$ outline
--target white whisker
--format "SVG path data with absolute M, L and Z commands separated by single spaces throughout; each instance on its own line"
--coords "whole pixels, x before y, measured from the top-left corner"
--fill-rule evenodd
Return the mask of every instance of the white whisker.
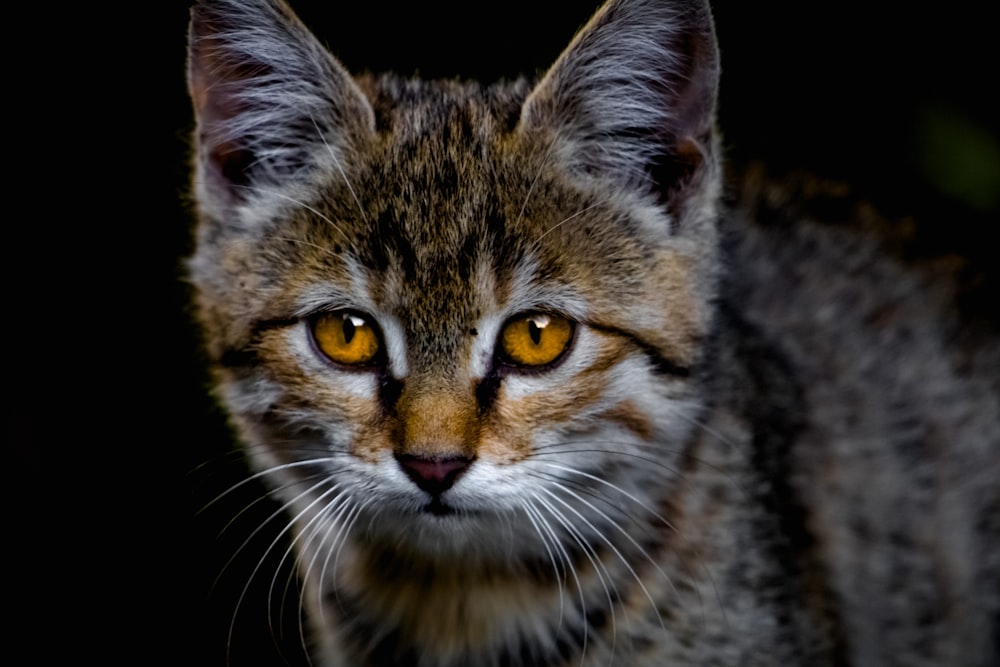
M 272 239 L 284 241 L 316 249 L 331 257 L 340 257 L 331 248 L 322 246 L 318 244 L 291 237 L 279 236 L 274 236 Z
M 547 228 L 535 241 L 534 245 L 539 245 L 542 239 L 563 225 L 569 222 L 587 212 L 606 203 L 602 201 L 590 205 L 579 210 Z
M 578 501 L 599 517 L 605 519 L 607 524 L 620 533 L 654 569 L 668 584 L 678 598 L 679 594 L 671 578 L 665 573 L 661 567 L 638 542 L 613 519 L 606 513 L 564 485 L 556 483 L 555 487 Z M 642 579 L 629 562 L 613 543 L 586 518 L 581 514 L 571 509 L 581 520 L 594 530 L 619 558 L 632 575 L 652 607 L 659 620 L 662 630 L 666 632 L 660 612 L 652 596 L 644 584 Z
M 525 211 L 536 186 L 542 174 L 547 166 L 552 163 L 552 157 L 556 142 L 554 137 L 549 140 L 544 154 L 541 159 L 535 175 L 530 184 L 521 206 L 515 225 L 519 225 L 523 219 Z
M 332 572 L 337 573 L 339 560 L 347 537 L 351 532 L 359 517 L 374 500 L 368 499 L 359 505 L 351 497 L 348 504 L 352 507 L 345 518 L 341 518 L 342 512 L 338 511 L 338 516 L 333 519 L 338 524 L 338 528 L 333 538 L 334 547 L 333 551 Z M 326 581 L 327 575 L 327 570 L 331 565 L 329 551 L 323 549 L 327 556 L 324 560 L 318 581 Z M 317 602 L 322 619 L 324 615 L 321 594 L 323 588 L 317 587 Z M 338 600 L 340 590 L 338 586 L 333 590 Z M 322 550 L 317 550 L 318 554 Z
M 345 240 L 350 241 L 351 237 L 338 225 L 330 218 L 315 208 L 296 198 L 287 195 L 279 191 L 267 188 L 261 185 L 248 186 L 238 185 L 233 185 L 232 187 L 243 189 L 253 192 L 264 192 L 270 196 L 287 201 L 295 205 L 305 209 L 312 213 L 325 222 L 342 236 Z
M 322 501 L 327 495 L 337 492 L 339 487 L 335 486 L 325 491 L 294 515 L 274 538 L 258 560 L 257 564 L 248 577 L 237 600 L 229 631 L 229 643 L 231 643 L 235 627 L 235 622 L 241 606 L 252 584 L 264 563 L 265 558 L 272 552 L 282 539 L 285 534 L 293 530 L 296 521 L 314 506 Z M 298 498 L 303 498 L 328 482 L 325 478 L 323 481 L 310 487 L 297 496 L 297 498 L 287 502 L 256 529 L 239 548 L 223 569 L 231 564 L 236 555 L 244 549 L 253 537 L 257 534 L 274 518 L 287 512 Z
M 264 470 L 259 471 L 243 479 L 216 496 L 202 507 L 198 512 L 199 514 L 206 511 L 227 496 L 240 488 L 257 480 L 282 471 L 329 462 L 330 457 L 326 456 L 321 458 L 306 459 L 270 467 Z
M 613 585 L 613 578 L 593 547 L 574 524 L 549 502 L 536 493 L 531 496 L 535 501 L 547 510 L 550 515 L 557 521 L 570 536 L 590 563 L 594 573 L 604 593 L 611 619 L 612 631 L 612 647 L 616 646 L 617 636 L 617 622 L 614 599 L 617 595 L 617 587 Z M 581 612 L 581 620 L 585 633 L 589 632 L 585 600 Z M 612 588 L 615 592 L 615 596 L 612 596 Z M 540 487 L 538 491 L 545 491 Z M 609 580 L 612 581 L 609 588 Z M 547 491 L 546 495 L 551 495 Z
M 323 144 L 331 157 L 337 170 L 349 191 L 358 209 L 362 221 L 367 222 L 364 209 L 342 165 L 342 163 L 335 150 L 331 147 L 323 133 L 316 122 L 311 110 L 309 110 L 309 116 L 312 123 Z
M 570 467 L 548 462 L 542 462 L 542 465 L 580 476 L 608 487 L 630 500 L 661 522 L 665 526 L 675 533 L 678 532 L 675 526 L 661 514 L 657 511 L 649 507 L 646 503 L 617 485 L 595 475 Z
M 521 507 L 538 535 L 552 565 L 559 596 L 559 617 L 557 625 L 557 632 L 561 630 L 564 618 L 565 608 L 564 588 L 565 580 L 551 545 L 555 545 L 558 550 L 562 548 L 556 536 L 552 533 L 551 528 L 546 525 L 544 532 L 539 524 L 544 522 L 539 516 L 536 520 L 537 509 L 533 507 L 528 499 L 522 499 Z M 567 571 L 573 568 L 568 561 L 564 551 L 562 555 L 564 566 Z M 581 604 L 584 604 L 582 590 L 577 579 L 577 585 L 581 595 Z

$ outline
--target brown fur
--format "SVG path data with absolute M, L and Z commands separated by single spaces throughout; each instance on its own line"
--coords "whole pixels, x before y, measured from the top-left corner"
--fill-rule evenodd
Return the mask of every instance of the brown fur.
M 900 262 L 870 207 L 851 212 L 858 225 L 830 224 L 812 204 L 835 191 L 807 179 L 776 184 L 752 170 L 724 196 L 714 112 L 719 65 L 710 11 L 695 0 L 609 0 L 538 83 L 413 82 L 388 75 L 351 78 L 279 0 L 201 0 L 193 11 L 189 71 L 197 121 L 194 187 L 199 207 L 198 245 L 189 267 L 219 394 L 256 468 L 288 512 L 315 664 L 352 666 L 404 664 L 424 667 L 563 665 L 988 665 L 999 657 L 994 631 L 999 612 L 1000 345 L 954 309 L 950 276 Z M 551 313 L 573 323 L 565 352 L 539 366 L 513 363 L 498 347 L 507 323 L 531 313 Z M 366 319 L 382 346 L 370 364 L 349 366 L 325 356 L 310 332 L 319 314 L 344 312 Z

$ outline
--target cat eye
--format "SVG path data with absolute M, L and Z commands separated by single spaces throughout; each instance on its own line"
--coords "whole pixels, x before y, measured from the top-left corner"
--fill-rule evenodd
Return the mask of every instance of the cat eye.
M 349 366 L 359 366 L 372 365 L 377 361 L 381 351 L 380 336 L 373 323 L 363 316 L 351 311 L 334 311 L 320 314 L 313 318 L 311 325 L 312 336 L 318 349 L 333 362 Z
M 535 368 L 549 365 L 560 359 L 570 345 L 574 330 L 573 322 L 565 318 L 557 315 L 536 312 L 517 316 L 505 325 L 500 335 L 499 346 L 499 354 L 502 361 L 517 366 Z

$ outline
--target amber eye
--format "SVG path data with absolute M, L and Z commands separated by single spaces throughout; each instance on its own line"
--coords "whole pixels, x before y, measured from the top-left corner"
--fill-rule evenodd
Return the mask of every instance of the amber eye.
M 570 320 L 556 315 L 541 313 L 529 313 L 515 318 L 508 322 L 502 330 L 500 338 L 500 348 L 501 358 L 507 363 L 527 367 L 538 367 L 550 364 L 560 358 L 571 342 L 573 331 L 573 324 Z
M 318 349 L 331 360 L 339 364 L 355 366 L 373 364 L 380 353 L 380 338 L 373 324 L 367 319 L 355 313 L 346 311 L 335 311 L 318 315 L 312 322 L 312 333 Z

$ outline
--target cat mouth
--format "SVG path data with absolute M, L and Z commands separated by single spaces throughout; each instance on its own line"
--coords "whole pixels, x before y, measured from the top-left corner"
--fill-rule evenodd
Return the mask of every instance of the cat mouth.
M 446 502 L 441 496 L 436 495 L 431 497 L 430 501 L 419 508 L 419 513 L 439 517 L 461 517 L 465 518 L 474 517 L 481 513 L 481 509 L 467 507 Z
M 430 502 L 425 505 L 422 509 L 423 512 L 436 516 L 453 516 L 458 514 L 458 511 L 452 506 L 447 504 L 438 496 L 433 496 Z

